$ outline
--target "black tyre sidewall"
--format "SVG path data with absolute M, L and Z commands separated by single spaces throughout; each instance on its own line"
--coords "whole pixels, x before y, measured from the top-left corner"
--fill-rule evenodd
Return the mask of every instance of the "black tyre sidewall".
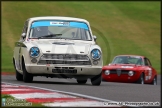
M 21 74 L 16 70 L 16 79 L 19 81 L 23 81 L 23 75 Z
M 157 85 L 157 77 L 155 76 L 151 84 L 153 85 Z M 153 83 L 156 82 L 156 84 Z
M 91 77 L 91 81 L 92 85 L 99 86 L 101 83 L 102 79 L 101 72 L 100 74 L 95 76 L 92 78 Z

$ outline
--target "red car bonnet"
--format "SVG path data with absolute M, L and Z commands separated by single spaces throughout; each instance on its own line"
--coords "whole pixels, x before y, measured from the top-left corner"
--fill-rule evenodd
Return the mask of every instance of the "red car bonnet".
M 103 70 L 108 69 L 112 69 L 121 68 L 128 67 L 133 68 L 139 66 L 135 64 L 111 64 L 106 66 L 105 66 L 101 69 Z

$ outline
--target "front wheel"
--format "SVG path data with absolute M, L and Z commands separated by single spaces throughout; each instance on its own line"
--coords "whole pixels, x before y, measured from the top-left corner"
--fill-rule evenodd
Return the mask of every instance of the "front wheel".
M 100 74 L 95 76 L 92 78 L 91 79 L 92 86 L 93 85 L 99 86 L 101 83 L 102 78 L 101 77 L 101 72 Z
M 157 85 L 157 77 L 155 76 L 151 84 L 153 85 Z
M 27 72 L 27 69 L 26 71 L 24 60 L 22 62 L 23 77 L 23 81 L 26 82 L 32 82 L 33 80 L 33 75 Z
M 19 81 L 23 81 L 23 75 L 21 74 L 16 70 L 16 79 Z
M 143 72 L 140 76 L 140 77 L 137 82 L 139 84 L 144 84 L 144 75 Z

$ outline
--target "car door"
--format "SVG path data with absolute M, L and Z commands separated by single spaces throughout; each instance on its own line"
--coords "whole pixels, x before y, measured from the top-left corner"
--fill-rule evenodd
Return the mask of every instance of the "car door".
M 20 61 L 21 57 L 21 49 L 22 45 L 25 40 L 26 39 L 22 37 L 22 34 L 20 37 L 20 40 L 15 43 L 14 56 L 15 54 L 15 61 L 16 69 L 18 70 L 22 70 L 21 67 L 21 59 Z M 27 25 L 28 22 L 26 21 L 23 28 L 22 33 L 27 33 L 27 31 L 28 25 L 27 27 L 28 23 Z

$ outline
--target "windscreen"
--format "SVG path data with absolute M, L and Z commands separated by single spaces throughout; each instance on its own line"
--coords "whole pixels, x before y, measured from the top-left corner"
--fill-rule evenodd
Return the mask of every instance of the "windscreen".
M 115 57 L 115 58 L 112 63 L 113 64 L 132 64 L 143 65 L 143 62 L 141 57 L 137 56 L 119 56 Z
M 80 40 L 92 40 L 89 30 L 88 25 L 86 23 L 82 22 L 75 22 L 59 21 L 37 21 L 32 23 L 31 28 L 30 37 L 28 38 L 41 38 L 46 39 L 46 38 L 50 39 L 48 38 L 55 39 L 63 39 Z

